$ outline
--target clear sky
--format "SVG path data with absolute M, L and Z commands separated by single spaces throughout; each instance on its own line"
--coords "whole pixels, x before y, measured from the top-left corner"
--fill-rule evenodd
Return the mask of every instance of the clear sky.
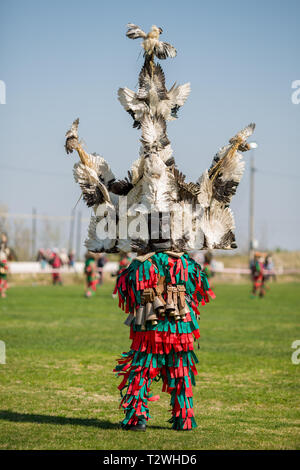
M 174 0 L 145 2 L 141 1 L 13 0 L 0 0 L 0 79 L 6 83 L 6 105 L 0 105 L 0 203 L 8 205 L 10 212 L 29 213 L 34 205 L 40 214 L 68 215 L 81 194 L 71 175 L 76 156 L 64 154 L 64 134 L 74 118 L 80 116 L 80 134 L 91 152 L 95 151 L 106 157 L 117 177 L 123 177 L 138 154 L 140 133 L 132 127 L 132 120 L 117 101 L 117 90 L 121 85 L 134 89 L 143 60 L 139 40 L 131 41 L 125 37 L 126 24 L 132 21 L 148 31 L 153 23 L 164 28 L 162 40 L 172 43 L 178 50 L 178 57 L 161 62 L 166 75 L 167 84 L 191 82 L 192 91 L 176 122 L 169 123 L 168 130 L 178 167 L 187 175 L 187 180 L 195 180 L 210 164 L 214 153 L 235 133 L 250 122 L 257 122 L 254 138 L 259 144 L 255 157 L 257 167 L 255 200 L 256 218 L 256 237 L 271 248 L 278 247 L 300 249 L 299 187 L 300 181 L 300 106 L 292 103 L 292 82 L 300 79 L 299 45 L 300 41 L 300 0 L 238 0 L 182 1 Z M 243 247 L 248 243 L 249 157 L 247 152 L 247 168 L 232 205 L 235 214 L 238 244 Z M 89 212 L 81 201 L 80 208 L 87 217 Z

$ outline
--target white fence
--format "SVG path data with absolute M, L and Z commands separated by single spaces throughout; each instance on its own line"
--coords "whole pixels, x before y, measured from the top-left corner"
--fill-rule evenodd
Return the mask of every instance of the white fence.
M 57 272 L 64 274 L 79 273 L 83 273 L 84 269 L 84 262 L 76 262 L 74 267 L 63 266 L 58 270 L 53 269 L 49 264 L 44 267 L 42 267 L 41 263 L 37 262 L 9 262 L 9 272 L 12 274 L 49 274 Z M 117 271 L 118 267 L 118 262 L 107 262 L 102 270 L 109 273 Z
M 42 267 L 41 263 L 37 262 L 9 262 L 9 272 L 12 274 L 50 274 L 58 271 L 54 269 L 49 265 Z M 214 272 L 223 274 L 250 275 L 250 269 L 246 268 L 225 268 L 223 263 L 217 262 L 213 268 Z M 59 272 L 63 274 L 79 273 L 83 273 L 84 269 L 84 262 L 76 262 L 74 267 L 65 266 L 59 269 Z M 284 275 L 293 274 L 300 274 L 300 269 L 286 269 L 280 268 L 273 271 L 268 274 Z M 109 261 L 104 265 L 103 271 L 109 273 L 116 272 L 118 269 L 118 262 L 113 262 Z

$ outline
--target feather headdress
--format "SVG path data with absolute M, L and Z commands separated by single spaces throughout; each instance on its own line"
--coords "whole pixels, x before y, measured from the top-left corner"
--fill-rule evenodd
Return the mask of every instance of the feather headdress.
M 146 59 L 139 75 L 139 83 L 137 93 L 125 87 L 118 90 L 118 98 L 124 108 L 132 117 L 134 121 L 133 127 L 141 129 L 141 144 L 140 156 L 133 164 L 128 176 L 122 180 L 117 180 L 106 161 L 98 155 L 86 153 L 79 141 L 78 134 L 79 119 L 75 120 L 66 135 L 65 150 L 69 153 L 76 149 L 81 161 L 74 166 L 74 177 L 79 184 L 85 201 L 94 211 L 88 231 L 87 248 L 95 252 L 136 251 L 140 253 L 169 250 L 180 252 L 198 249 L 231 249 L 236 247 L 234 231 L 235 227 L 233 215 L 229 205 L 244 172 L 245 163 L 242 158 L 242 153 L 250 149 L 251 145 L 247 141 L 254 131 L 255 125 L 251 123 L 230 139 L 228 144 L 221 148 L 214 157 L 210 168 L 203 173 L 195 183 L 185 181 L 185 176 L 176 168 L 172 150 L 167 134 L 166 121 L 175 119 L 179 109 L 185 102 L 190 92 L 190 84 L 180 85 L 175 84 L 167 91 L 163 70 L 160 65 L 154 62 L 154 58 L 163 59 L 177 55 L 174 47 L 158 40 L 162 30 L 154 25 L 148 35 L 136 25 L 129 23 L 126 35 L 132 39 L 142 38 Z

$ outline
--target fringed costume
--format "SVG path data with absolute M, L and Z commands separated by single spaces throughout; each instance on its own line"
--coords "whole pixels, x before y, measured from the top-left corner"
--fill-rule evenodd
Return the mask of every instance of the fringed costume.
M 149 417 L 148 402 L 157 398 L 151 396 L 150 389 L 153 380 L 163 379 L 163 390 L 171 394 L 172 424 L 175 430 L 189 430 L 196 426 L 194 415 L 192 387 L 195 381 L 197 359 L 193 350 L 193 341 L 200 337 L 197 321 L 199 302 L 203 305 L 214 295 L 209 287 L 206 275 L 188 253 L 198 250 L 229 249 L 236 248 L 234 218 L 229 206 L 243 173 L 245 164 L 241 154 L 252 147 L 247 141 L 256 126 L 252 123 L 230 139 L 229 144 L 221 148 L 213 159 L 211 167 L 194 183 L 185 181 L 185 176 L 177 169 L 167 132 L 166 121 L 174 121 L 190 92 L 190 84 L 174 85 L 167 90 L 163 70 L 155 60 L 176 57 L 176 49 L 168 43 L 160 41 L 161 28 L 154 26 L 148 34 L 133 24 L 129 24 L 126 35 L 131 39 L 141 38 L 145 61 L 140 73 L 137 92 L 122 87 L 118 92 L 119 101 L 133 119 L 133 127 L 142 130 L 140 154 L 125 179 L 117 180 L 107 162 L 97 154 L 89 154 L 83 149 L 78 136 L 78 119 L 74 121 L 66 136 L 65 146 L 67 153 L 77 150 L 80 160 L 74 167 L 74 177 L 79 184 L 86 203 L 93 211 L 85 245 L 91 252 L 132 252 L 138 255 L 125 270 L 119 271 L 115 291 L 119 297 L 119 305 L 128 315 L 125 322 L 130 328 L 131 349 L 120 358 L 114 372 L 123 379 L 119 387 L 122 395 L 121 406 L 126 414 L 121 427 L 135 431 L 144 431 Z
M 131 327 L 130 337 L 132 341 L 130 352 L 123 354 L 115 371 L 123 378 L 119 388 L 123 396 L 121 404 L 125 411 L 125 418 L 122 423 L 123 427 L 146 422 L 149 418 L 148 400 L 153 401 L 150 391 L 152 381 L 161 376 L 163 383 L 163 391 L 171 394 L 172 420 L 173 429 L 191 429 L 197 425 L 194 418 L 192 385 L 195 385 L 196 366 L 197 358 L 193 350 L 193 342 L 200 337 L 197 321 L 199 302 L 203 305 L 208 301 L 208 295 L 214 296 L 210 289 L 205 275 L 198 264 L 186 254 L 168 253 L 155 253 L 145 260 L 137 258 L 128 268 L 119 275 L 116 286 L 119 296 L 119 306 L 129 314 L 125 323 Z

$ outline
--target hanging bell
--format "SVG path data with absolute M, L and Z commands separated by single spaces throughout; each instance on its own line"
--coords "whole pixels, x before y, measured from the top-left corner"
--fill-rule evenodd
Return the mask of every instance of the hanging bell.
M 185 308 L 181 308 L 179 311 L 179 314 L 182 319 L 184 319 L 186 315 Z
M 134 316 L 131 312 L 126 319 L 124 323 L 126 325 L 130 327 L 130 326 L 134 319 Z
M 141 325 L 143 323 L 143 319 L 145 310 L 145 308 L 144 306 L 140 306 L 137 311 L 135 321 L 135 325 Z
M 184 285 L 177 285 L 178 297 L 178 306 L 180 311 L 184 308 L 185 302 L 185 294 L 186 290 Z
M 141 331 L 145 331 L 146 329 L 146 308 L 144 305 L 143 310 L 141 325 Z
M 158 323 L 157 321 L 158 319 L 153 307 L 153 304 L 150 302 L 149 301 L 146 305 L 146 321 L 151 321 L 152 325 L 156 325 Z
M 157 295 L 154 299 L 153 306 L 154 310 L 160 315 L 160 314 L 164 314 L 165 306 L 161 299 Z
M 173 317 L 175 314 L 175 305 L 173 301 L 173 300 L 169 303 L 167 303 L 166 308 L 166 314 L 170 316 L 171 317 Z
M 179 313 L 179 311 L 177 305 L 175 307 L 174 317 L 175 321 L 177 321 L 181 319 L 181 317 Z
M 179 312 L 180 316 L 184 319 L 186 315 L 190 311 L 188 306 L 185 300 L 183 307 L 181 308 L 180 308 Z

